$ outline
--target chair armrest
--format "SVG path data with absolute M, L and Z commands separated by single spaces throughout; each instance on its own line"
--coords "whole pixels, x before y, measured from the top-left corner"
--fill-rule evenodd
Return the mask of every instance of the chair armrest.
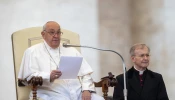
M 18 86 L 21 87 L 28 85 L 32 86 L 33 95 L 33 99 L 31 100 L 37 100 L 37 88 L 38 86 L 42 86 L 43 82 L 43 81 L 42 77 L 34 77 L 36 76 L 32 77 L 29 81 L 20 79 L 18 79 Z
M 101 81 L 99 82 L 94 82 L 96 88 L 97 87 L 102 87 L 102 90 L 104 98 L 106 100 L 108 99 L 108 87 L 111 87 L 116 86 L 117 82 L 117 81 L 114 77 L 113 79 L 114 75 L 112 75 L 111 71 L 110 73 L 109 71 L 108 76 L 101 78 Z

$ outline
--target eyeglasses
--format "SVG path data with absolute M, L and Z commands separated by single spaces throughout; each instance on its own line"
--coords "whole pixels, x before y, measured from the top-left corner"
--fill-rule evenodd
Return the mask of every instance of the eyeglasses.
M 56 34 L 59 35 L 64 33 L 60 31 L 49 31 L 43 30 L 48 33 L 52 36 L 55 36 Z
M 140 55 L 136 55 L 134 56 L 141 57 L 141 58 L 148 57 L 146 58 L 150 57 L 150 54 L 142 54 Z

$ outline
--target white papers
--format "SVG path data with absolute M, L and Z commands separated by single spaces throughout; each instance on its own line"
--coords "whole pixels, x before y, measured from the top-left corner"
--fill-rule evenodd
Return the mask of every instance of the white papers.
M 83 58 L 82 57 L 78 57 L 66 56 L 61 56 L 58 71 L 59 69 L 62 73 L 62 75 L 58 78 L 61 79 L 76 79 L 81 65 L 82 63 Z

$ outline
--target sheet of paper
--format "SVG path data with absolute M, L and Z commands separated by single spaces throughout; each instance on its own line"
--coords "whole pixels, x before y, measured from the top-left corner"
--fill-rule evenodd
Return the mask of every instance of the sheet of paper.
M 82 57 L 78 57 L 66 56 L 61 56 L 58 71 L 59 69 L 62 73 L 62 75 L 58 78 L 61 79 L 76 79 L 80 68 L 82 63 L 83 58 Z

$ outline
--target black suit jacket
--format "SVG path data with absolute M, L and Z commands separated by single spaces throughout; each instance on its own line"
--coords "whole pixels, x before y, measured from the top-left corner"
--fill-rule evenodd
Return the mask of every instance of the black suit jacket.
M 128 92 L 127 96 L 127 100 L 169 100 L 167 94 L 164 82 L 161 74 L 156 73 L 149 70 L 144 71 L 144 82 L 143 87 L 141 87 L 139 78 L 139 74 L 137 77 L 136 73 L 135 75 L 136 71 L 133 67 L 127 71 L 126 76 L 128 77 L 127 80 L 127 88 Z M 113 99 L 116 100 L 124 100 L 123 91 L 124 86 L 123 83 L 123 74 L 120 75 L 116 77 L 116 78 L 118 82 L 114 89 Z

